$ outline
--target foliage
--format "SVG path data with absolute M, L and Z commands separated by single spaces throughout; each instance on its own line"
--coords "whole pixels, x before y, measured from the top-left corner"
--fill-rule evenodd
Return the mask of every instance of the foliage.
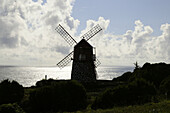
M 13 104 L 4 104 L 0 105 L 0 113 L 25 113 L 20 106 L 15 103 Z
M 160 87 L 160 93 L 164 94 L 168 96 L 169 99 L 170 97 L 170 76 L 166 78 L 161 82 Z
M 37 88 L 37 89 L 33 91 L 30 95 L 30 104 L 32 108 L 32 112 L 49 111 L 74 111 L 82 109 L 85 109 L 87 105 L 87 99 L 86 92 L 83 86 L 79 83 L 75 81 L 63 81 L 61 82 L 57 82 L 50 85 L 45 86 Z
M 155 86 L 152 84 L 151 84 L 145 80 L 141 78 L 137 79 L 134 81 L 130 83 L 129 83 L 128 87 L 130 94 L 131 95 L 127 95 L 130 97 L 130 101 L 128 103 L 133 105 L 138 104 L 143 104 L 151 101 L 152 97 L 156 95 L 157 93 Z
M 138 64 L 137 60 L 134 64 L 135 65 L 135 69 L 139 69 L 140 67 Z
M 119 107 L 114 107 L 110 109 L 99 109 L 95 110 L 91 109 L 88 109 L 84 111 L 79 111 L 75 113 L 169 113 L 170 111 L 170 101 L 162 101 L 158 103 L 149 103 L 142 105 L 127 106 Z
M 24 93 L 24 89 L 23 86 L 18 83 L 19 82 L 14 81 L 10 82 L 9 80 L 5 80 L 1 82 L 0 85 L 0 104 L 4 104 L 11 103 L 19 102 L 23 97 Z
M 106 90 L 106 91 L 96 98 L 96 99 L 92 105 L 92 109 L 96 109 L 101 108 L 103 109 L 108 108 L 112 108 L 114 106 L 120 106 L 133 105 L 146 103 L 151 101 L 153 95 L 156 95 L 156 90 L 154 86 L 148 82 L 143 79 L 136 79 L 136 80 L 131 83 L 130 83 L 127 85 L 122 85 L 115 87 L 116 88 Z
M 123 75 L 113 79 L 113 81 L 120 82 L 132 82 L 136 79 L 140 78 L 144 79 L 149 82 L 154 84 L 158 90 L 159 89 L 160 85 L 163 80 L 169 76 L 170 76 L 170 64 L 160 63 L 153 64 L 147 63 L 144 64 L 143 67 L 139 67 L 138 63 L 136 62 L 137 63 L 133 63 L 135 64 L 135 68 L 133 72 L 127 72 L 123 74 Z
M 132 73 L 133 72 L 127 72 L 123 74 L 123 75 L 113 79 L 113 81 L 126 82 L 128 82 L 130 77 L 131 77 Z
M 36 87 L 40 87 L 44 86 L 51 85 L 54 83 L 56 83 L 56 80 L 49 78 L 51 79 L 45 80 L 47 79 L 40 80 L 42 81 L 37 81 L 36 83 Z
M 130 81 L 132 81 L 137 78 L 142 78 L 150 82 L 151 83 L 152 83 L 157 87 L 155 88 L 159 88 L 160 85 L 163 80 L 169 76 L 170 76 L 170 66 L 169 64 L 161 63 L 155 64 L 145 63 L 142 68 L 140 68 L 136 70 L 134 70 L 130 79 Z

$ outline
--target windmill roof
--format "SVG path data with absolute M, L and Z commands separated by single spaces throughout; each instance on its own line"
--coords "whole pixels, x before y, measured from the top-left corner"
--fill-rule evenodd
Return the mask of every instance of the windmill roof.
M 92 48 L 92 46 L 84 39 L 83 39 L 76 45 L 74 46 L 77 47 L 85 47 Z

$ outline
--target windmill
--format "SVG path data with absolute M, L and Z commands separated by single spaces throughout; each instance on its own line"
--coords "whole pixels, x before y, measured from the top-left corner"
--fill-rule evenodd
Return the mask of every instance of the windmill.
M 57 64 L 58 67 L 61 68 L 65 67 L 68 64 L 73 60 L 72 67 L 71 78 L 72 80 L 76 80 L 82 82 L 92 82 L 96 81 L 96 75 L 97 77 L 96 68 L 101 64 L 100 62 L 96 57 L 96 49 L 90 45 L 87 41 L 97 34 L 97 33 L 101 31 L 102 29 L 98 24 L 95 26 L 90 30 L 82 36 L 80 37 L 81 39 L 82 40 L 78 43 L 76 42 L 74 38 L 72 38 L 70 34 L 59 24 L 59 26 L 55 29 L 64 39 L 70 46 L 73 46 L 74 44 L 74 51 L 71 52 L 58 63 Z

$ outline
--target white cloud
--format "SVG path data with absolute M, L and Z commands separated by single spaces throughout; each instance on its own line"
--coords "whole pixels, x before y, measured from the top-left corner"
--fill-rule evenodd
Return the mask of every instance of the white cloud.
M 72 9 L 74 0 L 51 0 L 46 3 L 42 5 L 42 0 L 38 0 L 36 3 L 31 0 L 17 0 L 13 1 L 7 0 L 1 0 L 0 9 L 0 27 L 1 25 L 0 34 L 0 55 L 1 59 L 0 64 L 7 64 L 18 65 L 18 61 L 23 65 L 49 65 L 55 65 L 54 62 L 58 63 L 57 62 L 69 52 L 70 49 L 68 45 L 58 34 L 55 30 L 55 27 L 60 23 L 68 30 L 70 31 L 70 34 L 74 35 L 80 22 L 72 17 L 71 16 Z
M 31 0 L 17 0 L 13 1 L 7 0 L 1 0 L 0 9 L 0 54 L 0 64 L 19 65 L 54 65 L 72 50 L 69 46 L 54 29 L 59 23 L 74 37 L 80 22 L 78 19 L 75 19 L 71 16 L 72 10 L 75 0 L 51 0 L 46 3 L 42 5 L 42 0 L 38 0 L 36 3 Z M 98 24 L 104 29 L 93 38 L 88 41 L 97 48 L 97 55 L 101 61 L 103 65 L 133 65 L 134 62 L 139 61 L 139 63 L 152 62 L 157 62 L 164 61 L 170 63 L 170 24 L 164 24 L 159 28 L 163 33 L 159 36 L 151 36 L 154 31 L 150 26 L 144 25 L 140 20 L 136 20 L 135 23 L 134 30 L 127 30 L 125 34 L 116 35 L 112 33 L 107 32 L 107 29 L 111 21 L 100 16 L 97 21 L 93 20 L 88 20 L 86 24 L 86 28 L 81 32 L 80 36 L 82 35 L 92 28 L 94 25 Z
M 91 40 L 92 45 L 96 46 L 97 48 L 97 55 L 102 61 L 104 65 L 133 65 L 133 63 L 137 61 L 142 64 L 146 62 L 170 62 L 170 56 L 169 58 L 170 52 L 170 46 L 168 45 L 170 42 L 170 24 L 163 24 L 161 27 L 162 34 L 161 35 L 156 37 L 152 36 L 153 30 L 150 26 L 145 26 L 140 20 L 136 20 L 138 21 L 135 21 L 134 31 L 130 30 L 126 30 L 128 31 L 124 34 L 122 35 L 116 35 L 109 33 L 105 32 L 101 32 L 101 33 Z M 104 31 L 107 31 L 107 28 L 109 24 L 109 20 L 105 20 L 104 18 L 100 17 L 98 21 L 91 20 L 87 21 L 87 28 L 91 27 L 96 24 L 99 23 L 104 29 Z

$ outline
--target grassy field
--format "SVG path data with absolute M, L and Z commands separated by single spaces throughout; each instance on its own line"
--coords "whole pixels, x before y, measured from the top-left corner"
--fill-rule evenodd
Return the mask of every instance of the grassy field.
M 149 103 L 142 105 L 129 106 L 123 107 L 115 107 L 111 109 L 107 109 L 103 110 L 103 109 L 94 110 L 90 109 L 90 107 L 83 111 L 78 111 L 75 113 L 170 113 L 170 101 L 161 101 L 163 102 L 155 103 Z

